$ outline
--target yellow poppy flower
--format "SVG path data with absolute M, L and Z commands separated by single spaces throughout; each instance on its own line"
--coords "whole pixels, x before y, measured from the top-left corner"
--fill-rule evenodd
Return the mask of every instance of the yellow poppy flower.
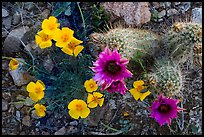
M 72 118 L 77 119 L 80 117 L 82 118 L 86 118 L 90 113 L 90 109 L 88 108 L 86 103 L 82 100 L 75 99 L 73 100 L 68 104 L 69 114 Z
M 39 31 L 35 37 L 35 41 L 37 45 L 38 44 L 41 49 L 45 48 L 53 46 L 52 45 L 52 40 L 51 42 L 52 39 L 52 35 L 50 35 L 46 34 L 44 30 L 41 30 L 40 33 Z
M 10 67 L 12 71 L 17 69 L 19 65 L 18 60 L 14 58 L 12 58 L 9 63 L 9 69 Z
M 143 101 L 151 92 L 148 90 L 147 92 L 143 93 L 141 93 L 141 89 L 142 90 L 146 88 L 146 86 L 143 86 L 144 82 L 143 80 L 138 80 L 140 81 L 136 81 L 133 83 L 133 87 L 135 87 L 129 90 L 130 92 L 133 96 L 135 100 L 141 99 L 139 100 Z
M 55 16 L 50 16 L 49 19 L 44 19 L 42 23 L 42 28 L 45 32 L 47 35 L 51 35 L 55 33 L 55 31 L 59 29 L 60 23 L 59 24 L 57 18 L 53 17 Z
M 35 104 L 34 106 L 36 114 L 38 115 L 36 116 L 43 117 L 44 117 L 46 113 L 45 114 L 46 108 L 44 105 L 39 104 Z
M 84 49 L 84 47 L 78 44 L 84 43 L 82 42 L 84 41 L 79 40 L 74 37 L 70 40 L 72 41 L 66 46 L 62 48 L 62 51 L 67 54 L 73 56 L 73 55 L 76 56 Z
M 44 84 L 41 80 L 38 80 L 36 83 L 36 85 L 34 82 L 30 82 L 27 86 L 26 88 L 29 93 L 29 97 L 34 101 L 37 102 L 37 101 L 42 99 L 44 96 L 45 85 Z
M 55 31 L 54 36 L 53 34 L 53 38 L 56 42 L 56 46 L 58 47 L 61 47 L 62 48 L 66 46 L 70 43 L 72 38 L 73 38 L 74 31 L 70 29 L 67 27 L 63 27 L 62 30 L 59 29 Z
M 104 95 L 98 92 L 94 92 L 93 94 L 88 93 L 87 101 L 89 109 L 90 108 L 94 108 L 97 107 L 98 104 L 101 108 L 102 104 L 103 106 L 104 98 L 102 98 L 103 96 Z
M 86 80 L 84 84 L 84 88 L 85 87 L 87 92 L 92 92 L 97 90 L 98 88 L 97 84 L 95 83 L 97 82 L 92 79 L 88 80 Z

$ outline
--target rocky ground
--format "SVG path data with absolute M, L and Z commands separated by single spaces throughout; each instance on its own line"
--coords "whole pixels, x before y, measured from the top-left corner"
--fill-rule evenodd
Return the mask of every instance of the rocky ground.
M 115 135 L 119 134 L 150 135 L 183 134 L 187 135 L 197 134 L 195 135 L 202 134 L 202 69 L 192 66 L 188 60 L 183 64 L 181 64 L 183 74 L 185 78 L 185 83 L 182 90 L 183 100 L 182 106 L 188 109 L 184 112 L 179 114 L 179 118 L 173 120 L 171 128 L 165 125 L 161 128 L 157 125 L 159 124 L 152 119 L 146 119 L 149 115 L 146 109 L 147 104 L 135 101 L 129 93 L 124 96 L 115 95 L 99 109 L 95 109 L 87 119 L 83 121 L 74 120 L 69 117 L 68 114 L 62 114 L 58 112 L 47 112 L 47 116 L 39 120 L 33 112 L 34 111 L 29 112 L 29 110 L 33 104 L 27 97 L 26 84 L 35 78 L 25 71 L 18 72 L 18 76 L 9 71 L 8 66 L 9 60 L 4 58 L 2 61 L 2 135 L 60 135 L 81 134 L 96 135 L 111 134 Z M 30 2 L 2 2 L 2 55 L 9 57 L 22 57 L 23 53 L 29 55 L 28 51 L 38 59 L 38 55 L 45 56 L 44 67 L 48 64 L 48 71 L 52 71 L 52 63 L 49 63 L 49 56 L 47 56 L 47 51 L 41 49 L 35 44 L 34 37 L 40 28 L 42 20 L 50 16 L 54 9 L 53 2 L 40 2 L 36 3 Z M 128 25 L 145 29 L 149 29 L 160 35 L 164 34 L 171 26 L 174 22 L 181 21 L 186 22 L 190 21 L 195 22 L 202 23 L 202 2 L 150 2 L 128 9 L 137 14 L 146 15 L 139 18 L 141 19 L 129 16 L 128 20 L 124 19 Z M 113 22 L 125 14 L 122 10 L 113 9 L 114 5 L 107 3 L 101 5 L 106 6 L 105 8 L 110 14 L 113 10 L 116 14 L 111 16 L 111 22 Z M 90 10 L 89 4 L 81 2 L 82 10 Z M 129 5 L 122 4 L 119 9 L 121 9 Z M 24 103 L 18 101 L 22 99 L 27 99 Z M 129 115 L 125 116 L 123 112 L 128 112 Z M 147 7 L 139 10 L 138 7 Z

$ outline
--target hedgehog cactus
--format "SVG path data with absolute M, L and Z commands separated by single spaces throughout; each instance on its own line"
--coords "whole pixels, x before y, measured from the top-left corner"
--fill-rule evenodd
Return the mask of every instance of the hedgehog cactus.
M 194 23 L 175 23 L 168 33 L 162 38 L 162 42 L 163 44 L 167 49 L 167 56 L 169 56 L 173 57 L 175 61 L 178 61 L 183 62 L 188 56 L 189 54 L 191 57 L 193 50 L 194 46 L 198 44 L 198 43 L 202 43 L 202 27 L 200 24 Z
M 116 48 L 121 55 L 121 56 L 126 58 L 130 60 L 130 59 L 137 60 L 138 56 L 137 58 L 136 53 L 139 53 L 140 55 L 140 59 L 144 59 L 143 57 L 150 55 L 151 56 L 155 47 L 159 45 L 157 43 L 159 38 L 158 35 L 154 34 L 154 33 L 149 31 L 132 28 L 121 28 L 117 27 L 119 28 L 111 29 L 106 33 L 95 33 L 91 34 L 90 39 L 96 46 L 100 46 L 102 50 L 107 46 L 111 49 L 112 49 Z
M 158 95 L 162 93 L 166 96 L 170 96 L 169 97 L 177 94 L 180 92 L 182 85 L 182 81 L 181 72 L 178 67 L 168 61 L 169 62 L 165 64 L 163 61 L 159 60 L 155 68 L 157 68 L 152 72 L 148 74 L 147 75 L 147 79 L 149 80 L 149 84 L 152 86 L 155 91 L 156 94 Z

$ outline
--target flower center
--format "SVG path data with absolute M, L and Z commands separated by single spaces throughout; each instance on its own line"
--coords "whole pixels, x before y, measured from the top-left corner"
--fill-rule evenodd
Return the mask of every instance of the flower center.
M 91 87 L 89 88 L 93 88 L 94 86 L 94 84 L 92 83 L 88 85 Z
M 78 111 L 82 111 L 83 109 L 82 105 L 81 104 L 77 104 L 76 107 L 77 112 Z
M 62 40 L 63 42 L 67 42 L 69 38 L 68 39 L 68 34 L 67 36 L 66 34 L 62 36 Z
M 50 30 L 53 30 L 55 27 L 53 23 L 50 23 L 48 27 L 49 27 Z
M 36 87 L 35 90 L 35 91 L 38 95 L 41 91 L 40 87 Z
M 42 112 L 45 110 L 43 108 L 39 108 L 39 111 Z
M 74 45 L 75 44 L 70 42 L 70 44 L 68 44 L 68 48 L 74 50 L 76 46 Z
M 96 103 L 98 103 L 98 97 L 97 96 L 93 96 L 92 98 L 92 102 L 93 101 Z
M 115 74 L 121 70 L 120 66 L 115 63 L 115 62 L 112 61 L 108 63 L 105 69 L 106 70 L 111 73 Z
M 49 40 L 49 36 L 45 34 L 42 38 L 42 41 L 46 41 Z
M 163 114 L 167 114 L 171 109 L 170 105 L 162 104 L 158 107 L 158 111 Z

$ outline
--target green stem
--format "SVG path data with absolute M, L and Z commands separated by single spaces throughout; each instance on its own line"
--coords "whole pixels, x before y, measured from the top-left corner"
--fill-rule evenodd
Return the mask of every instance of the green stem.
M 140 59 L 138 59 L 138 61 L 140 64 L 142 68 L 145 72 L 146 73 L 147 73 Z
M 77 5 L 79 9 L 82 19 L 83 22 L 84 32 L 86 35 L 85 22 L 84 17 L 82 11 L 80 7 L 79 2 L 77 2 Z
M 109 129 L 117 132 L 121 130 L 118 130 L 107 125 L 102 122 L 100 123 L 105 127 Z

